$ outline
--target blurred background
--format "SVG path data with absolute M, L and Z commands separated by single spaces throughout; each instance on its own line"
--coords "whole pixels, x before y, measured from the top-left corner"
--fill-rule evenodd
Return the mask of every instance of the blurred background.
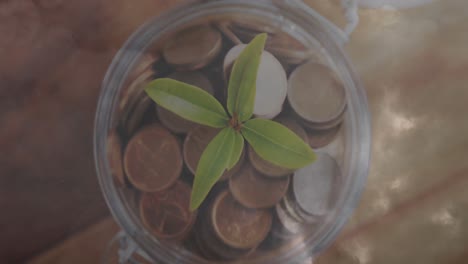
M 115 53 L 130 34 L 146 20 L 186 1 L 177 0 L 1 0 L 0 8 L 0 263 L 98 263 L 108 242 L 119 229 L 110 216 L 97 182 L 92 152 L 92 134 L 94 117 L 101 81 Z M 314 262 L 323 264 L 450 263 L 456 264 L 468 263 L 468 50 L 468 0 L 436 0 L 417 7 L 398 9 L 388 5 L 375 9 L 360 8 L 360 22 L 345 48 L 367 90 L 372 117 L 373 146 L 370 174 L 360 205 L 334 245 Z M 345 21 L 338 0 L 305 0 L 310 5 L 339 26 L 345 26 Z

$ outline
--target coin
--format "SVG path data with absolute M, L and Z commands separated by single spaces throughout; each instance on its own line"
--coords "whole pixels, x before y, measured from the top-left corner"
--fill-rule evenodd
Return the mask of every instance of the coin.
M 209 241 L 210 235 L 207 229 L 203 228 L 204 224 L 199 224 L 196 228 L 195 240 L 197 248 L 203 257 L 210 260 L 219 260 L 221 257 L 217 254 L 211 249 L 209 248 L 208 244 L 211 244 L 207 241 Z
M 263 51 L 257 75 L 256 86 L 256 94 L 253 114 L 258 117 L 269 119 L 271 119 L 278 115 L 281 111 L 287 94 L 287 78 L 285 70 L 281 64 L 272 54 L 267 51 Z M 234 47 L 226 54 L 223 64 L 226 79 L 228 79 L 232 66 L 234 62 L 245 47 L 246 45 L 241 44 Z
M 271 244 L 276 245 L 280 244 L 293 238 L 295 233 L 291 233 L 288 229 L 287 230 L 281 222 L 276 211 L 276 205 L 275 207 L 275 213 L 273 216 L 272 227 L 270 233 L 270 237 L 271 241 L 269 241 Z
M 310 130 L 312 129 L 307 130 L 308 140 L 309 145 L 313 148 L 320 148 L 324 147 L 332 142 L 336 137 L 341 127 L 342 126 L 337 126 L 328 130 Z
M 154 63 L 160 60 L 160 55 L 153 53 L 142 53 L 140 56 L 139 52 L 135 51 L 124 51 L 127 53 L 136 53 L 137 57 L 139 55 L 138 59 L 135 63 L 135 65 L 129 74 L 128 78 L 129 80 L 133 80 L 139 76 L 144 72 L 149 71 L 153 71 L 152 67 Z
M 156 106 L 159 119 L 163 125 L 174 133 L 179 134 L 183 134 L 187 133 L 190 129 L 197 125 L 197 124 L 181 117 L 178 115 L 158 105 L 157 106 Z M 214 91 L 212 86 L 209 80 L 202 74 L 199 72 L 195 71 L 193 72 L 176 72 L 168 76 L 169 78 L 192 85 L 200 88 L 204 90 L 213 95 Z
M 109 134 L 107 138 L 107 156 L 111 173 L 114 177 L 114 179 L 118 186 L 122 187 L 126 185 L 125 181 L 125 177 L 122 164 L 122 145 L 120 137 L 117 132 L 118 131 L 113 130 Z
M 275 210 L 278 218 L 283 227 L 288 233 L 295 234 L 299 233 L 302 229 L 300 222 L 290 216 L 284 208 L 284 206 L 280 203 L 279 203 L 275 206 Z
M 255 209 L 272 207 L 281 200 L 288 190 L 289 182 L 289 177 L 284 177 L 276 179 L 268 178 L 256 171 L 253 167 L 248 164 L 246 164 L 240 171 L 229 180 L 229 188 L 233 197 L 241 204 L 246 207 Z
M 152 79 L 153 79 L 154 73 L 155 72 L 151 69 L 145 70 L 147 71 L 142 72 L 137 76 L 129 82 L 127 86 L 125 86 L 121 93 L 119 103 L 118 105 L 119 111 L 124 112 L 135 97 L 137 95 L 143 91 L 142 86 L 147 83 Z
M 343 121 L 344 119 L 344 115 L 345 111 L 343 111 L 337 118 L 328 122 L 316 123 L 318 122 L 308 122 L 302 119 L 300 120 L 302 125 L 310 130 L 329 130 L 335 128 L 340 125 Z
M 242 30 L 247 32 L 251 32 L 251 33 L 256 35 L 262 33 L 268 33 L 269 35 L 273 35 L 278 32 L 275 28 L 269 25 L 262 23 L 259 21 L 249 21 L 249 22 L 241 20 L 236 20 L 232 22 L 231 23 L 231 27 L 235 30 Z
M 216 25 L 217 27 L 225 37 L 227 37 L 234 45 L 244 44 L 244 42 L 240 40 L 232 30 L 231 31 L 230 24 L 232 23 L 225 21 L 221 21 Z
M 208 25 L 199 25 L 181 31 L 171 38 L 166 44 L 163 49 L 163 55 L 167 62 L 172 65 L 181 70 L 193 70 L 202 68 L 211 62 L 219 53 L 222 47 L 222 38 L 220 32 Z
M 196 232 L 199 239 L 199 246 L 204 255 L 209 258 L 214 260 L 225 259 L 229 260 L 232 259 L 236 259 L 244 256 L 248 254 L 252 249 L 241 249 L 233 248 L 227 245 L 222 241 L 215 235 L 210 217 L 204 220 L 206 221 L 201 222 Z
M 152 125 L 142 129 L 133 136 L 127 145 L 124 156 L 124 169 L 129 180 L 135 187 L 143 191 L 150 192 L 160 191 L 169 187 L 177 180 L 181 173 L 182 169 L 182 157 L 180 145 L 177 139 L 166 129 L 158 125 Z
M 211 211 L 211 220 L 214 228 L 214 232 L 220 240 L 231 247 L 239 249 L 249 249 L 254 247 L 261 243 L 266 237 L 271 227 L 272 217 L 270 211 L 263 209 L 249 209 L 244 207 L 236 201 L 229 191 L 224 191 L 216 198 Z
M 310 165 L 300 169 L 295 172 L 292 179 L 292 189 L 296 203 L 303 211 L 309 215 L 316 216 L 322 216 L 326 214 L 329 209 L 330 204 L 334 189 L 335 182 L 337 181 L 340 176 L 340 169 L 336 161 L 332 157 L 325 153 L 316 153 L 317 158 L 315 162 Z
M 289 216 L 290 216 L 300 223 L 305 224 L 309 224 L 316 223 L 319 219 L 317 216 L 311 215 L 300 207 L 295 199 L 294 194 L 295 193 L 289 192 L 288 193 L 283 199 L 282 202 L 283 207 L 287 212 Z
M 124 126 L 124 130 L 126 135 L 130 135 L 134 134 L 137 129 L 142 125 L 145 114 L 148 110 L 152 106 L 153 102 L 151 98 L 147 96 L 143 91 L 140 97 L 141 99 L 137 102 L 136 102 L 134 107 Z
M 181 181 L 177 181 L 170 188 L 159 192 L 145 193 L 142 196 L 140 202 L 140 216 L 144 225 L 150 230 L 155 237 L 167 240 L 182 240 L 188 233 L 191 229 L 196 219 L 196 212 L 191 212 L 189 208 L 191 189 L 189 186 Z
M 185 163 L 194 176 L 195 175 L 198 163 L 200 159 L 203 152 L 214 137 L 218 134 L 220 130 L 213 128 L 205 126 L 197 126 L 189 131 L 184 141 L 183 148 L 183 154 Z M 227 180 L 241 168 L 244 163 L 244 158 L 245 154 L 243 152 L 239 161 L 232 169 L 224 172 L 219 181 Z
M 122 122 L 122 126 L 126 136 L 129 136 L 133 134 L 140 123 L 142 119 L 144 113 L 152 102 L 149 98 L 145 99 L 147 96 L 144 91 L 144 86 L 152 80 L 154 76 L 154 72 L 151 70 L 147 70 L 134 80 L 125 91 L 121 95 L 118 107 L 118 111 L 120 114 Z
M 344 87 L 335 77 L 333 72 L 327 67 L 321 64 L 314 62 L 308 62 L 295 69 L 289 78 L 288 85 L 288 100 L 292 108 L 300 117 L 306 121 L 320 124 L 330 122 L 340 118 L 346 107 L 346 97 Z
M 303 44 L 296 39 L 285 33 L 272 35 L 267 41 L 265 49 L 273 54 L 278 60 L 287 65 L 296 65 L 300 64 L 313 57 L 317 54 L 311 50 L 306 48 Z
M 282 177 L 290 174 L 294 171 L 271 163 L 271 162 L 267 161 L 262 158 L 254 151 L 252 147 L 248 146 L 248 154 L 249 160 L 253 167 L 264 175 L 272 177 Z M 275 120 L 284 125 L 292 131 L 306 142 L 308 141 L 306 132 L 298 123 L 290 119 L 283 118 L 279 118 Z
M 137 61 L 132 69 L 128 75 L 126 82 L 126 84 L 123 88 L 121 94 L 121 101 L 119 104 L 120 108 L 124 108 L 129 98 L 138 90 L 136 86 L 139 83 L 141 83 L 141 80 L 146 80 L 146 77 L 142 77 L 142 75 L 147 76 L 150 72 L 152 76 L 155 73 L 152 66 L 157 61 L 159 61 L 159 56 L 151 53 L 143 53 Z M 123 56 L 125 56 L 125 53 L 129 53 L 131 55 L 138 52 L 134 51 L 125 51 Z
M 272 46 L 270 47 L 266 47 L 266 50 L 273 54 L 279 61 L 283 62 L 287 65 L 297 65 L 302 63 L 312 57 L 313 57 L 314 54 L 308 51 L 298 50 L 291 50 L 291 48 L 281 47 Z

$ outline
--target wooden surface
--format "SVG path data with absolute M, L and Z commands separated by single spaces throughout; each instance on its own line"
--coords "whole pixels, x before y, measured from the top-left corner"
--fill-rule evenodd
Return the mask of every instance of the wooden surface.
M 0 263 L 19 263 L 44 250 L 100 219 L 108 214 L 95 174 L 92 150 L 92 138 L 94 115 L 101 82 L 107 68 L 117 49 L 133 30 L 150 17 L 181 1 L 145 0 L 132 1 L 120 0 L 5 0 L 0 2 L 0 186 Z
M 107 252 L 109 243 L 112 239 L 119 229 L 111 217 L 104 219 L 93 225 L 85 229 L 81 232 L 57 245 L 46 252 L 28 261 L 29 264 L 85 264 L 96 264 L 100 263 L 106 255 L 103 253 Z M 109 264 L 117 262 L 117 245 L 109 248 Z

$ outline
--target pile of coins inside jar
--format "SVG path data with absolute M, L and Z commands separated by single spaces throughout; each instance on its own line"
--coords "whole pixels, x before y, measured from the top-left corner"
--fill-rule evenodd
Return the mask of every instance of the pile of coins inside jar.
M 339 157 L 324 150 L 339 138 L 346 106 L 345 90 L 342 83 L 317 55 L 289 35 L 268 26 L 242 21 L 217 21 L 184 28 L 168 36 L 152 51 L 141 55 L 123 88 L 117 107 L 119 121 L 115 130 L 108 135 L 108 160 L 116 183 L 126 198 L 126 202 L 140 218 L 142 223 L 156 239 L 181 246 L 205 259 L 218 261 L 248 258 L 289 244 L 297 238 L 311 232 L 332 207 L 334 194 L 341 177 Z M 201 154 L 219 130 L 190 122 L 155 104 L 145 93 L 143 89 L 147 83 L 156 78 L 168 77 L 200 87 L 214 96 L 224 104 L 226 100 L 227 83 L 233 63 L 247 43 L 258 34 L 265 32 L 269 35 L 261 60 L 258 73 L 254 111 L 256 117 L 272 119 L 281 123 L 294 132 L 313 148 L 318 149 L 316 162 L 304 168 L 294 171 L 279 167 L 261 158 L 247 145 L 238 164 L 223 174 L 200 208 L 193 213 L 188 209 L 193 179 Z

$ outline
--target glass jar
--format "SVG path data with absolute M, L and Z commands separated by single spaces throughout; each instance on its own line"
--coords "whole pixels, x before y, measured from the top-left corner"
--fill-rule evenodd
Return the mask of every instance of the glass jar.
M 103 84 L 96 115 L 94 138 L 95 161 L 100 184 L 106 200 L 115 219 L 123 229 L 138 245 L 145 253 L 157 263 L 210 263 L 182 247 L 156 239 L 145 227 L 139 217 L 132 193 L 116 184 L 107 155 L 109 147 L 108 136 L 118 129 L 123 115 L 121 104 L 125 93 L 125 88 L 132 73 L 139 65 L 142 55 L 160 48 L 160 43 L 172 33 L 188 26 L 206 21 L 229 20 L 242 20 L 248 23 L 260 24 L 286 33 L 309 49 L 315 51 L 316 58 L 333 70 L 340 81 L 344 84 L 347 107 L 344 117 L 342 131 L 332 144 L 316 151 L 328 153 L 336 158 L 341 169 L 341 177 L 333 192 L 333 205 L 326 214 L 312 229 L 305 232 L 289 246 L 258 254 L 242 259 L 243 263 L 299 263 L 314 256 L 329 245 L 335 238 L 350 216 L 357 204 L 366 180 L 370 157 L 370 121 L 365 92 L 361 85 L 341 47 L 343 40 L 339 30 L 299 1 L 262 1 L 237 0 L 233 1 L 211 1 L 184 6 L 149 22 L 132 35 L 115 57 L 107 73 Z M 149 103 L 141 100 L 142 93 L 137 92 L 135 96 L 124 101 L 140 105 Z

